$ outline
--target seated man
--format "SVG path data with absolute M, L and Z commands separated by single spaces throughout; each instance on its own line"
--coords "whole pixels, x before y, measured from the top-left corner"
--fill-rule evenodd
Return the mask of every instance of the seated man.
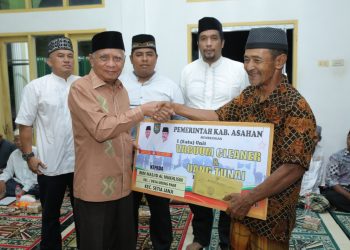
M 313 193 L 320 194 L 320 190 L 319 188 L 320 186 L 324 187 L 325 183 L 324 184 L 325 172 L 324 156 L 323 152 L 322 147 L 319 142 L 320 142 L 322 137 L 321 134 L 322 128 L 318 125 L 316 129 L 316 134 L 317 134 L 314 140 L 316 144 L 315 150 L 312 156 L 312 157 L 308 171 L 304 174 L 302 181 L 300 195 L 303 196 L 307 194 L 308 193 Z
M 3 136 L 0 132 L 0 173 L 5 168 L 10 155 L 16 148 L 16 147 L 14 144 L 7 140 L 3 139 Z
M 0 176 L 0 196 L 15 196 L 15 189 L 18 184 L 22 189 L 22 194 L 28 193 L 36 196 L 37 198 L 39 195 L 37 181 L 37 175 L 35 174 L 29 169 L 26 161 L 22 159 L 22 149 L 19 134 L 18 128 L 14 133 L 14 142 L 18 149 L 12 152 L 8 160 L 7 165 L 3 172 Z M 36 156 L 37 154 L 36 147 L 33 147 L 33 151 Z
M 350 130 L 347 136 L 347 148 L 345 148 L 336 153 L 331 156 L 327 165 L 326 182 L 326 189 L 324 194 L 329 201 L 336 209 L 347 212 L 350 212 Z

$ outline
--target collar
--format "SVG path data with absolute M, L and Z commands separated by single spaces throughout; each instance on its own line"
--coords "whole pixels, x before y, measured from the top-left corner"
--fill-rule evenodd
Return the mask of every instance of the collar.
M 271 93 L 265 99 L 261 101 L 260 98 L 260 89 L 259 87 L 255 87 L 255 98 L 258 103 L 262 103 L 268 100 L 272 97 L 276 95 L 279 95 L 286 92 L 288 87 L 289 81 L 288 83 L 288 78 L 284 75 L 282 75 L 281 81 Z
M 58 81 L 62 81 L 66 83 L 70 82 L 72 79 L 73 78 L 74 78 L 72 74 L 66 79 L 68 80 L 66 80 L 63 78 L 57 75 L 52 72 L 51 75 L 51 77 Z
M 99 78 L 96 74 L 93 69 L 91 69 L 89 75 L 87 75 L 91 78 L 92 86 L 95 89 L 104 86 L 109 86 L 109 84 L 108 84 Z M 122 82 L 118 79 L 115 81 L 115 85 L 118 87 L 116 88 L 123 88 Z
M 153 81 L 157 74 L 157 71 L 154 71 L 153 75 L 146 81 L 144 83 L 140 83 L 138 80 L 138 78 L 134 71 L 133 70 L 131 74 L 132 78 L 136 81 L 135 82 L 144 86 L 144 85 L 148 85 Z
M 220 56 L 219 59 L 210 65 L 206 62 L 204 61 L 202 57 L 200 59 L 201 63 L 207 68 L 214 68 L 214 69 L 219 66 L 222 62 L 223 60 L 223 56 Z

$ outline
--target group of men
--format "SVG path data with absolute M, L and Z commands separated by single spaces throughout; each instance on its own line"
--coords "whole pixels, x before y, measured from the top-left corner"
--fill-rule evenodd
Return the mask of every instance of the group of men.
M 43 208 L 41 249 L 62 249 L 59 222 L 60 210 L 66 189 L 68 187 L 73 208 L 79 249 L 136 249 L 138 210 L 142 194 L 131 191 L 131 179 L 133 151 L 136 147 L 130 131 L 147 116 L 159 122 L 166 121 L 175 114 L 193 120 L 260 122 L 274 124 L 274 141 L 271 174 L 266 180 L 246 195 L 229 195 L 224 198 L 230 206 L 225 213 L 220 214 L 219 232 L 221 249 L 288 249 L 288 242 L 295 223 L 295 207 L 300 189 L 301 179 L 309 164 L 314 147 L 315 121 L 312 111 L 304 98 L 288 82 L 282 71 L 287 59 L 288 44 L 285 31 L 273 28 L 259 28 L 251 30 L 247 41 L 243 64 L 223 57 L 221 53 L 224 43 L 222 24 L 214 18 L 206 17 L 198 21 L 198 42 L 201 58 L 186 66 L 182 73 L 180 86 L 155 71 L 158 56 L 154 36 L 142 34 L 133 37 L 130 59 L 134 71 L 121 75 L 125 61 L 124 41 L 120 32 L 108 31 L 96 34 L 92 39 L 92 50 L 89 58 L 92 69 L 88 75 L 80 78 L 73 75 L 73 48 L 70 40 L 64 37 L 55 39 L 48 44 L 48 63 L 52 70 L 51 74 L 32 81 L 25 87 L 22 103 L 16 121 L 19 126 L 23 157 L 32 171 L 38 175 L 41 203 Z M 172 229 L 168 199 L 146 194 L 151 211 L 150 230 L 153 249 L 171 249 Z M 191 250 L 201 249 L 209 245 L 213 219 L 212 209 L 191 205 L 194 216 L 192 224 L 194 240 L 186 249 Z M 246 216 L 252 205 L 265 198 L 269 198 L 267 220 L 254 219 Z M 33 124 L 36 129 L 37 155 L 32 146 Z

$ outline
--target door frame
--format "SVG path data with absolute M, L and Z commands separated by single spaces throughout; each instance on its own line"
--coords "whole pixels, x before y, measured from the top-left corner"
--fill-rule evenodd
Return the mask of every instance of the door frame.
M 7 57 L 7 51 L 6 49 L 7 43 L 14 42 L 28 42 L 28 50 L 30 74 L 30 81 L 37 78 L 35 38 L 36 36 L 51 35 L 63 35 L 72 39 L 75 59 L 78 55 L 77 46 L 77 41 L 83 41 L 90 40 L 94 34 L 104 31 L 106 29 L 94 29 L 92 30 L 59 30 L 42 32 L 8 33 L 0 33 L 0 98 L 1 102 L 0 109 L 0 131 L 8 140 L 13 140 L 13 132 L 11 108 L 9 84 Z M 79 71 L 78 66 L 78 61 L 77 58 L 74 62 L 74 74 L 78 74 Z
M 225 33 L 225 30 L 237 30 L 242 29 L 249 30 L 255 27 L 272 26 L 286 26 L 293 25 L 293 55 L 292 53 L 293 60 L 292 69 L 293 67 L 292 78 L 293 80 L 292 85 L 297 88 L 297 58 L 298 24 L 298 20 L 277 20 L 275 21 L 270 21 L 248 22 L 226 23 L 222 23 L 223 29 Z M 192 31 L 198 31 L 198 24 L 187 24 L 187 59 L 189 64 L 192 60 Z

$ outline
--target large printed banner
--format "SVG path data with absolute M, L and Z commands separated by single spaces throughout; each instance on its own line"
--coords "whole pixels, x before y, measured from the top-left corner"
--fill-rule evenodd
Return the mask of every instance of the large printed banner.
M 248 192 L 256 186 L 263 182 L 270 173 L 273 136 L 273 125 L 262 123 L 212 122 L 182 121 L 170 121 L 166 123 L 156 123 L 149 121 L 141 122 L 138 131 L 137 139 L 139 147 L 134 159 L 133 190 L 222 210 L 226 210 L 228 204 L 222 199 L 225 194 Z M 267 207 L 267 198 L 255 204 L 249 212 L 248 216 L 261 219 L 266 219 Z

